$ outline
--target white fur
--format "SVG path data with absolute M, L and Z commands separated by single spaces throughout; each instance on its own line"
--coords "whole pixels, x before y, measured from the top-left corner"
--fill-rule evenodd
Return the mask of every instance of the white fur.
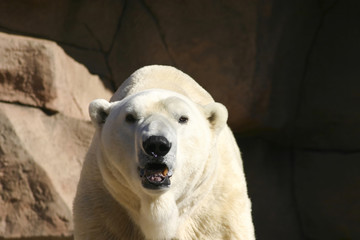
M 149 239 L 170 239 L 176 236 L 177 229 L 179 225 L 179 215 L 178 210 L 175 199 L 173 194 L 166 193 L 150 201 L 143 200 L 141 204 L 139 224 L 140 227 L 145 236 Z
M 251 205 L 248 197 L 239 149 L 230 130 L 226 125 L 227 111 L 223 105 L 214 102 L 209 94 L 187 75 L 172 67 L 160 66 L 149 66 L 136 71 L 119 89 L 114 95 L 110 103 L 104 100 L 96 100 L 90 104 L 89 111 L 91 118 L 97 129 L 83 168 L 74 205 L 75 240 L 90 239 L 242 239 L 251 240 L 255 238 L 251 217 Z M 172 148 L 164 158 L 172 170 L 171 185 L 167 190 L 149 190 L 142 186 L 137 168 L 144 160 L 139 153 L 143 151 L 141 143 L 150 135 L 163 135 L 172 142 Z M 124 120 L 130 112 L 138 120 L 134 123 L 129 123 Z M 183 115 L 189 117 L 188 123 L 179 125 L 178 118 Z

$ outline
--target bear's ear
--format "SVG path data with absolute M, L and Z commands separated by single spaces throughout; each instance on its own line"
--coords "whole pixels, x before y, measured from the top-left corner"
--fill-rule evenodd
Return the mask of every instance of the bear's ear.
M 228 112 L 225 106 L 220 103 L 215 102 L 204 106 L 204 109 L 205 115 L 209 122 L 211 127 L 216 133 L 221 131 L 226 124 L 227 122 L 228 116 Z
M 103 125 L 104 124 L 107 117 L 109 115 L 111 103 L 103 99 L 96 99 L 91 102 L 89 106 L 89 114 L 92 121 L 95 126 L 99 127 Z

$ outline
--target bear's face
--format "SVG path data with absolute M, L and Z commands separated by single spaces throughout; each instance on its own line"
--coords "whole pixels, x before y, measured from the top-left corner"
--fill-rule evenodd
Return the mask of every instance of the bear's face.
M 206 106 L 197 105 L 184 96 L 170 91 L 153 89 L 129 96 L 120 101 L 111 103 L 104 100 L 96 100 L 91 103 L 89 108 L 91 118 L 100 132 L 100 160 L 104 166 L 111 169 L 111 173 L 123 185 L 138 192 L 143 192 L 149 194 L 157 194 L 172 189 L 176 192 L 182 192 L 186 188 L 196 185 L 196 181 L 200 181 L 213 147 L 217 134 L 226 125 L 227 113 L 225 107 L 218 103 L 212 103 Z

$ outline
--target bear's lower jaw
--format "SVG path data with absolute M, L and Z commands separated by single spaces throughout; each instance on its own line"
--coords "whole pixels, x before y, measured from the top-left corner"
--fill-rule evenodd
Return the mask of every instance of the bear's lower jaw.
M 168 188 L 171 184 L 169 172 L 169 170 L 166 164 L 152 163 L 147 163 L 144 168 L 138 168 L 139 174 L 142 182 L 142 186 L 145 188 L 154 190 Z

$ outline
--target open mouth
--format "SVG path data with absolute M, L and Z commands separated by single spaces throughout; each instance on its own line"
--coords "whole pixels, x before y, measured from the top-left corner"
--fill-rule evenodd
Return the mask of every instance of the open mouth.
M 169 170 L 166 164 L 154 163 L 147 163 L 144 168 L 138 168 L 140 177 L 141 178 L 143 187 L 150 189 L 159 189 L 167 187 L 169 187 L 171 183 L 170 179 L 171 175 L 169 174 Z

